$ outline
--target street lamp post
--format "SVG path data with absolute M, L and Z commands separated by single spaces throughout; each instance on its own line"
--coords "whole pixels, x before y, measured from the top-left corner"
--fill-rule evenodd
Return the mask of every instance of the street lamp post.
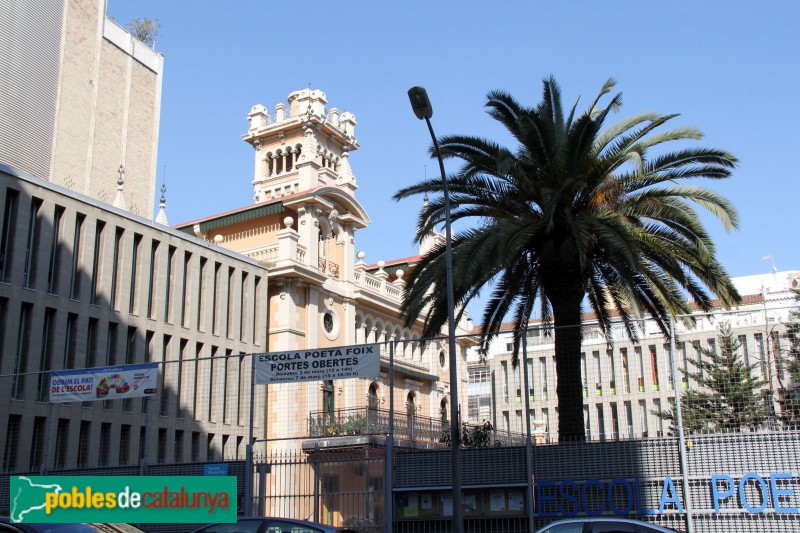
M 452 258 L 452 240 L 449 193 L 444 167 L 437 140 L 430 121 L 432 114 L 432 107 L 424 87 L 412 87 L 408 92 L 412 108 L 417 118 L 426 122 L 431 136 L 440 168 L 443 190 L 445 217 L 445 249 L 448 321 L 449 367 L 450 391 L 450 412 L 451 469 L 453 518 L 452 533 L 463 533 L 461 482 L 459 415 L 457 357 L 455 339 L 454 296 Z

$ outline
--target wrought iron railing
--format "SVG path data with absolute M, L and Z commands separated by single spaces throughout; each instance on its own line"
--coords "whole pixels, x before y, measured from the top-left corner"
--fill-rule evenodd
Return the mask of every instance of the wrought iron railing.
M 389 431 L 390 410 L 363 407 L 351 409 L 337 409 L 333 411 L 317 411 L 309 413 L 309 436 L 314 437 L 330 437 L 366 434 L 377 435 L 386 435 Z M 449 424 L 440 420 L 419 415 L 415 413 L 395 416 L 394 425 L 394 433 L 395 439 L 401 439 L 428 442 L 441 442 L 441 438 L 449 429 Z
M 338 409 L 331 411 L 314 411 L 308 415 L 309 437 L 336 437 L 358 435 L 386 435 L 389 431 L 390 410 L 363 407 L 350 409 Z M 394 426 L 394 439 L 447 445 L 449 441 L 450 422 L 409 412 L 395 415 Z M 499 430 L 490 430 L 486 437 L 486 446 L 519 446 L 525 443 L 525 435 Z

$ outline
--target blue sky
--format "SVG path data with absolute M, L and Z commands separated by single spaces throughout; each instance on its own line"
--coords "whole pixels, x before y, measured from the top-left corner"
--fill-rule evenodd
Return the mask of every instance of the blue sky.
M 725 195 L 740 209 L 740 229 L 728 235 L 717 221 L 708 220 L 721 262 L 733 276 L 766 273 L 772 268 L 768 254 L 780 270 L 800 269 L 800 166 L 791 162 L 800 155 L 800 31 L 800 2 L 789 0 L 765 2 L 730 1 L 482 2 L 463 1 L 238 2 L 139 0 L 108 0 L 107 14 L 125 26 L 132 18 L 151 17 L 161 21 L 161 36 L 155 48 L 165 55 L 158 165 L 159 183 L 166 165 L 168 217 L 174 224 L 252 204 L 253 149 L 240 139 L 247 130 L 247 112 L 258 102 L 272 109 L 292 91 L 311 86 L 326 92 L 330 106 L 355 113 L 358 123 L 355 133 L 362 148 L 349 158 L 360 187 L 356 194 L 374 223 L 356 235 L 356 249 L 365 251 L 367 263 L 414 255 L 413 232 L 419 205 L 413 199 L 397 204 L 390 197 L 401 187 L 437 173 L 437 165 L 427 158 L 429 138 L 425 125 L 414 117 L 405 94 L 410 86 L 425 85 L 434 106 L 433 124 L 437 134 L 468 134 L 509 141 L 483 110 L 486 92 L 501 88 L 529 106 L 540 100 L 542 78 L 555 75 L 569 104 L 579 95 L 591 100 L 607 77 L 615 77 L 623 94 L 623 108 L 614 120 L 645 111 L 682 114 L 673 124 L 697 126 L 707 135 L 701 145 L 729 150 L 741 161 L 731 180 L 699 183 Z M 470 306 L 471 316 L 480 322 L 480 307 Z

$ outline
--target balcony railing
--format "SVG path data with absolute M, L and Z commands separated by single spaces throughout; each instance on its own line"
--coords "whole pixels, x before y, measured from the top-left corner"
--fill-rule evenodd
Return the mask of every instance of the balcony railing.
M 352 435 L 371 434 L 386 435 L 389 431 L 390 410 L 363 407 L 351 409 L 337 409 L 331 412 L 327 411 L 319 411 L 311 412 L 309 416 L 309 436 L 314 437 L 331 437 Z M 441 438 L 449 429 L 449 423 L 429 417 L 422 416 L 414 413 L 406 415 L 395 415 L 394 426 L 394 439 L 399 439 L 424 442 L 441 442 Z
M 309 436 L 317 438 L 342 437 L 352 435 L 387 435 L 389 430 L 390 410 L 363 407 L 351 409 L 337 409 L 331 412 L 325 411 L 314 411 L 309 414 Z M 405 440 L 417 442 L 446 444 L 449 439 L 450 422 L 413 413 L 396 413 L 394 423 L 394 440 Z M 525 435 L 495 429 L 488 438 L 488 446 L 519 446 L 525 443 Z

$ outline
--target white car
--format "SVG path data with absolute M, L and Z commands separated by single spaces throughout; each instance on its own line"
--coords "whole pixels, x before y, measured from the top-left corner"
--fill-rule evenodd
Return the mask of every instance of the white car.
M 596 518 L 577 518 L 561 520 L 553 522 L 542 528 L 538 529 L 535 533 L 676 533 L 675 530 L 654 524 L 630 519 L 620 518 L 608 518 L 598 517 Z

